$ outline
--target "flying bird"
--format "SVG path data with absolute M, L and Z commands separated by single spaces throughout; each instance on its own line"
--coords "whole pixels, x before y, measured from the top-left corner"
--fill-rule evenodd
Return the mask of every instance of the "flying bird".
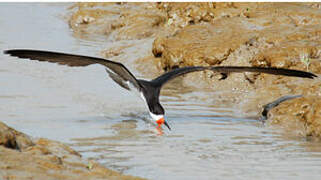
M 164 84 L 177 77 L 192 72 L 208 70 L 222 74 L 224 80 L 229 73 L 254 72 L 264 73 L 278 75 L 290 76 L 313 79 L 316 75 L 312 73 L 302 71 L 279 68 L 246 67 L 238 66 L 192 66 L 177 68 L 165 73 L 154 79 L 149 81 L 136 78 L 123 64 L 109 60 L 101 58 L 86 56 L 39 50 L 21 49 L 4 50 L 4 53 L 16 57 L 34 60 L 51 62 L 69 66 L 87 66 L 93 64 L 99 64 L 105 66 L 108 74 L 114 81 L 122 87 L 128 90 L 138 90 L 142 99 L 148 104 L 149 113 L 153 120 L 157 123 L 159 128 L 164 124 L 169 130 L 171 129 L 167 122 L 164 120 L 165 111 L 160 103 L 159 98 L 161 89 Z

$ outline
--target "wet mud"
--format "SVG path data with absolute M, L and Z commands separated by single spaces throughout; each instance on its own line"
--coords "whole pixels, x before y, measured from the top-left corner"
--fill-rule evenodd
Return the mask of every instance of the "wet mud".
M 274 67 L 295 69 L 308 71 L 320 75 L 321 47 L 321 16 L 321 3 L 183 3 L 162 3 L 83 3 L 75 4 L 70 10 L 74 13 L 68 21 L 75 34 L 82 33 L 94 34 L 99 33 L 108 39 L 115 42 L 115 48 L 106 50 L 103 54 L 108 58 L 121 61 L 123 57 L 118 55 L 128 52 L 128 48 L 116 45 L 123 40 L 140 40 L 147 43 L 137 45 L 137 41 L 131 47 L 147 46 L 148 51 L 133 60 L 135 68 L 146 77 L 152 78 L 161 73 L 177 67 L 202 65 L 203 66 L 213 66 L 225 65 Z M 179 80 L 182 86 L 186 86 L 201 90 L 219 92 L 211 97 L 204 100 L 212 103 L 239 109 L 236 116 L 258 115 L 263 105 L 285 95 L 301 94 L 303 100 L 292 100 L 270 112 L 271 114 L 269 121 L 282 125 L 298 121 L 302 122 L 304 126 L 289 127 L 287 131 L 305 131 L 304 136 L 320 137 L 321 128 L 317 128 L 321 121 L 315 110 L 317 99 L 320 99 L 321 82 L 319 78 L 312 80 L 250 73 L 238 74 L 232 74 L 225 80 L 219 80 L 220 76 L 209 72 L 202 72 L 187 75 Z M 295 117 L 294 112 L 307 114 Z M 283 113 L 279 112 L 284 108 Z
M 162 89 L 161 101 L 167 111 L 167 117 L 174 130 L 160 137 L 153 131 L 154 127 L 142 120 L 147 119 L 146 109 L 139 99 L 128 94 L 107 78 L 104 70 L 95 65 L 82 69 L 77 69 L 44 63 L 15 60 L 9 57 L 3 57 L 1 84 L 9 89 L 1 89 L 2 105 L 0 109 L 7 124 L 32 136 L 27 135 L 0 123 L 0 176 L 4 179 L 141 179 L 126 174 L 155 179 L 206 179 L 210 177 L 258 179 L 262 177 L 298 179 L 319 177 L 321 122 L 320 112 L 321 82 L 319 78 L 312 80 L 253 73 L 230 74 L 225 80 L 219 80 L 222 75 L 209 72 L 192 73 L 174 80 Z M 303 70 L 320 75 L 321 3 L 75 3 L 60 11 L 51 4 L 38 6 L 37 11 L 31 11 L 36 5 L 25 5 L 25 11 L 39 16 L 20 16 L 15 6 L 2 8 L 2 12 L 8 9 L 10 17 L 5 27 L 15 27 L 20 19 L 42 19 L 41 24 L 19 23 L 29 34 L 22 44 L 18 31 L 2 35 L 4 48 L 29 47 L 102 57 L 123 63 L 139 78 L 151 79 L 162 73 L 178 67 L 199 65 L 206 66 L 245 66 L 278 67 Z M 263 106 L 285 96 L 302 95 L 282 102 L 267 111 L 265 124 L 258 121 Z M 52 19 L 58 14 L 64 15 L 62 25 Z M 68 143 L 67 145 L 45 138 L 53 139 Z M 43 25 L 51 16 L 50 24 Z M 7 26 L 9 21 L 13 22 L 14 26 Z M 42 39 L 44 33 L 49 39 Z M 27 31 L 32 26 L 38 27 Z
M 0 177 L 3 179 L 13 180 L 18 179 L 75 179 L 123 179 L 134 180 L 143 179 L 135 177 L 123 175 L 115 171 L 108 169 L 94 161 L 82 158 L 80 154 L 66 145 L 62 143 L 43 138 L 33 138 L 23 133 L 16 131 L 0 121 Z

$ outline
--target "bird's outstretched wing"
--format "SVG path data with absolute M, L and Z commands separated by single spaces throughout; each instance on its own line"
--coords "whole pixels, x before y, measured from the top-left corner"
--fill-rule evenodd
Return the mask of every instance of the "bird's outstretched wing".
M 177 68 L 165 73 L 154 79 L 151 82 L 157 86 L 160 87 L 162 86 L 169 81 L 179 76 L 189 73 L 193 72 L 202 71 L 208 68 L 200 66 L 189 66 L 187 67 Z
M 7 50 L 3 52 L 12 56 L 34 60 L 56 63 L 63 65 L 72 66 L 87 66 L 93 64 L 99 64 L 103 65 L 107 67 L 107 71 L 110 77 L 117 83 L 125 89 L 130 90 L 129 82 L 136 88 L 140 90 L 141 86 L 137 80 L 132 74 L 123 64 L 100 58 L 85 56 L 79 55 L 75 55 L 62 53 L 46 51 L 37 50 L 21 49 L 14 49 L 12 50 Z
M 163 74 L 160 76 L 152 80 L 152 82 L 156 85 L 160 87 L 170 80 L 171 80 L 176 77 L 189 73 L 198 71 L 209 70 L 227 75 L 227 74 L 235 72 L 237 73 L 246 72 L 255 72 L 271 74 L 278 75 L 291 76 L 305 78 L 309 78 L 314 79 L 312 78 L 317 77 L 315 74 L 308 72 L 297 70 L 286 69 L 280 68 L 273 68 L 253 67 L 231 66 L 217 66 L 215 67 L 211 66 L 207 67 L 197 66 L 192 66 L 194 67 L 189 67 L 177 68 L 173 70 Z

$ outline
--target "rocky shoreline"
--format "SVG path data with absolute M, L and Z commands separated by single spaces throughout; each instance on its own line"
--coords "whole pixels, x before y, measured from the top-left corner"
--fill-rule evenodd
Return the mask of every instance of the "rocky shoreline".
M 274 67 L 304 70 L 317 74 L 321 72 L 321 43 L 320 39 L 321 31 L 321 3 L 78 3 L 71 8 L 72 13 L 69 23 L 75 34 L 100 34 L 115 42 L 115 47 L 102 52 L 104 57 L 121 62 L 129 48 L 122 46 L 117 46 L 117 42 L 124 40 L 145 40 L 149 42 L 144 44 L 148 52 L 135 59 L 135 68 L 147 77 L 153 77 L 165 71 L 178 67 L 198 65 L 210 66 L 225 65 Z M 319 78 L 313 80 L 248 73 L 230 75 L 227 80 L 219 81 L 219 77 L 211 72 L 203 72 L 190 74 L 182 78 L 182 85 L 194 86 L 199 89 L 208 89 L 219 92 L 210 103 L 223 104 L 240 110 L 237 115 L 248 116 L 257 115 L 263 105 L 285 95 L 303 95 L 303 97 L 295 100 L 291 100 L 273 109 L 269 120 L 270 124 L 284 126 L 290 132 L 301 132 L 296 135 L 307 137 L 321 137 L 321 121 L 319 105 L 321 88 L 321 82 Z M 140 44 L 134 43 L 129 46 L 140 48 Z M 297 126 L 288 126 L 289 123 Z
M 200 65 L 205 66 L 218 66 L 222 65 L 245 66 L 276 67 L 303 70 L 320 75 L 321 69 L 321 20 L 321 3 L 76 3 L 70 9 L 69 24 L 75 36 L 84 37 L 100 35 L 116 45 L 102 52 L 102 56 L 120 62 L 130 61 L 130 66 L 147 78 L 152 78 L 164 72 L 177 67 Z M 289 100 L 270 110 L 267 123 L 271 125 L 283 128 L 285 133 L 303 137 L 319 139 L 321 135 L 321 82 L 319 78 L 313 80 L 248 73 L 244 74 L 232 74 L 224 81 L 219 80 L 220 76 L 209 72 L 202 72 L 190 74 L 180 79 L 181 86 L 216 92 L 208 103 L 231 107 L 239 111 L 234 116 L 258 116 L 261 112 L 263 105 L 286 95 L 301 95 L 303 96 Z M 59 142 L 41 138 L 36 139 L 15 130 L 0 122 L 0 176 L 4 179 L 142 179 L 137 177 L 123 175 L 117 172 L 104 167 L 95 162 L 84 159 L 81 155 L 69 147 Z M 137 55 L 129 58 L 126 54 Z
M 143 178 L 124 175 L 109 169 L 93 161 L 82 158 L 80 154 L 71 148 L 59 142 L 43 138 L 34 139 L 25 134 L 15 130 L 0 122 L 0 178 L 10 180 L 19 179 L 66 179 L 70 180 L 75 179 L 119 179 L 138 180 Z

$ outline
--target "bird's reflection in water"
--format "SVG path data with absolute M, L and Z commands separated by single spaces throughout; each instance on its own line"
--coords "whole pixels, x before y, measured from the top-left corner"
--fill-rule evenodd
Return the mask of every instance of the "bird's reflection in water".
M 158 126 L 156 128 L 157 134 L 158 136 L 162 136 L 164 133 L 162 127 Z

